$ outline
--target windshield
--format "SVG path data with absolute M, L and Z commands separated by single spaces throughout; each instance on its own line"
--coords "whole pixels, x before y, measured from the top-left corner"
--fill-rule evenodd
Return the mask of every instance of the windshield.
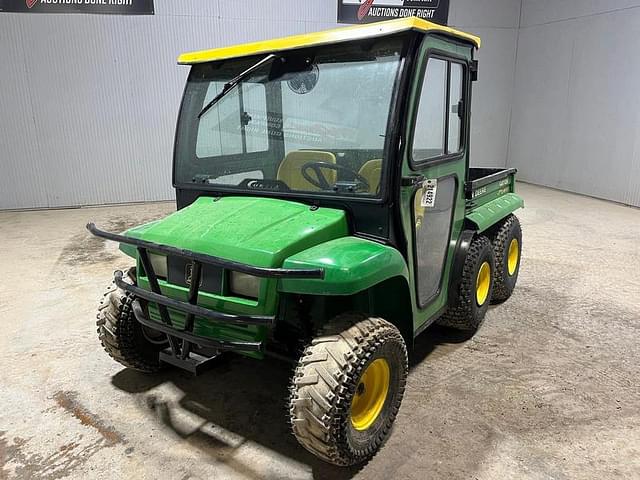
M 398 74 L 405 37 L 379 40 L 280 53 L 273 59 L 254 69 L 212 106 L 206 108 L 230 80 L 265 59 L 267 55 L 194 65 L 189 76 L 181 112 L 176 141 L 175 179 L 177 184 L 195 184 L 244 190 L 261 190 L 281 192 L 302 192 L 328 195 L 379 196 L 384 168 L 384 147 L 394 86 Z

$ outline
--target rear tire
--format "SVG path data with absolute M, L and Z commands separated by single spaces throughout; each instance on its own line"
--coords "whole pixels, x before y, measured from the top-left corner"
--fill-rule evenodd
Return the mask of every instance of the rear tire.
M 388 438 L 403 396 L 408 370 L 407 352 L 403 338 L 395 326 L 381 318 L 369 317 L 363 314 L 342 314 L 332 321 L 321 335 L 315 338 L 300 359 L 291 384 L 289 406 L 293 433 L 302 446 L 315 455 L 326 461 L 337 465 L 346 466 L 361 463 L 372 457 Z
M 492 244 L 496 261 L 495 280 L 492 298 L 492 303 L 502 303 L 510 297 L 515 287 L 519 271 L 522 245 L 522 236 L 521 227 L 518 218 L 512 214 L 503 220 L 492 236 Z
M 164 365 L 159 361 L 159 352 L 167 346 L 161 340 L 153 342 L 149 340 L 140 323 L 136 320 L 130 305 L 136 297 L 132 294 L 117 287 L 113 282 L 104 295 L 98 308 L 97 321 L 97 330 L 99 339 L 106 352 L 115 360 L 125 366 L 146 373 L 153 373 L 163 369 Z M 131 269 L 123 276 L 124 280 L 133 284 Z M 148 332 L 156 335 L 161 336 L 160 332 Z
M 444 315 L 437 320 L 437 324 L 461 330 L 475 332 L 483 322 L 491 300 L 495 274 L 495 262 L 493 250 L 491 243 L 487 237 L 480 235 L 473 240 L 466 255 L 462 276 L 455 301 L 448 308 Z

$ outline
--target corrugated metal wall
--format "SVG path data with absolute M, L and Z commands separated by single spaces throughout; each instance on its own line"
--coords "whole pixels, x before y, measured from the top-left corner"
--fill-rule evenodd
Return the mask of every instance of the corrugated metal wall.
M 175 121 L 187 68 L 175 65 L 176 57 L 180 52 L 336 27 L 336 0 L 179 0 L 156 0 L 156 16 L 136 16 L 0 14 L 0 54 L 2 77 L 0 92 L 0 209 L 51 207 L 173 199 L 170 168 Z M 520 2 L 515 0 L 451 0 L 450 23 L 482 35 L 484 46 L 480 53 L 481 75 L 474 99 L 473 162 L 479 165 L 505 165 L 515 48 Z
M 516 51 L 520 10 L 520 0 L 450 0 L 450 23 L 464 30 L 478 34 L 482 39 L 482 45 L 477 54 L 479 62 L 479 78 L 473 87 L 470 161 L 472 165 L 506 167 Z
M 554 1 L 550 0 L 523 0 L 521 26 L 519 36 L 509 159 L 510 166 L 518 167 L 520 178 L 531 182 L 638 206 L 640 206 L 640 96 L 637 89 L 640 84 L 640 65 L 637 60 L 640 43 L 640 0 L 584 2 L 579 0 Z

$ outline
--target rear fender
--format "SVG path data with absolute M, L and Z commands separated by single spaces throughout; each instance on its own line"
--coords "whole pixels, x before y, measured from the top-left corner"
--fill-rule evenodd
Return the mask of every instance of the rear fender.
M 465 260 L 472 241 L 476 233 L 474 230 L 463 230 L 460 235 L 457 242 L 451 273 L 449 277 L 448 300 L 448 305 L 455 305 L 457 298 L 462 277 Z
M 486 203 L 473 208 L 466 214 L 466 220 L 474 226 L 478 232 L 482 232 L 489 228 L 519 208 L 524 207 L 524 202 L 521 197 L 514 193 L 507 193 L 498 198 Z

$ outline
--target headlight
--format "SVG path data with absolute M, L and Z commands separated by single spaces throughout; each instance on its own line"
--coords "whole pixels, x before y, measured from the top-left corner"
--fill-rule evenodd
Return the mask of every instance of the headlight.
M 231 293 L 244 297 L 256 299 L 259 297 L 260 279 L 261 278 L 243 273 L 231 271 L 230 276 L 230 289 Z
M 162 277 L 163 279 L 167 279 L 167 258 L 166 256 L 150 253 L 148 255 L 153 269 L 157 277 Z

